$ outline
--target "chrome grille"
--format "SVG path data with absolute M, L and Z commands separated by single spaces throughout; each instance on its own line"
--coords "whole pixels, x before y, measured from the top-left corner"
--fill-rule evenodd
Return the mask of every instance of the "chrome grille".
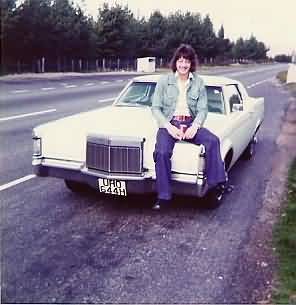
M 94 135 L 87 136 L 86 161 L 87 168 L 109 173 L 122 174 L 141 174 L 143 170 L 143 144 L 144 140 L 142 139 L 126 137 L 109 137 Z

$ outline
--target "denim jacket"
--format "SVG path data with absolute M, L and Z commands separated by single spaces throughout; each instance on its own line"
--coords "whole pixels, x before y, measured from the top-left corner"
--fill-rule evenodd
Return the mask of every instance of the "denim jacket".
M 157 83 L 153 97 L 152 104 L 152 112 L 160 128 L 163 128 L 167 122 L 171 121 L 176 108 L 177 99 L 178 97 L 179 91 L 177 83 L 177 79 L 174 73 L 169 73 L 169 74 L 161 76 Z M 207 96 L 206 91 L 203 80 L 194 72 L 189 80 L 189 86 L 187 92 L 187 102 L 190 113 L 194 120 L 192 124 L 197 124 L 200 126 L 202 126 L 207 116 L 208 109 L 207 104 Z

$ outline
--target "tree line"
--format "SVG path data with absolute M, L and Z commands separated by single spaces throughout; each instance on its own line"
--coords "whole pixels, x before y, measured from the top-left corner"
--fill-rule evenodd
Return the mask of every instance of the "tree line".
M 181 43 L 189 43 L 194 47 L 201 63 L 215 63 L 257 61 L 263 61 L 267 59 L 268 48 L 252 34 L 249 39 L 239 38 L 236 42 L 225 37 L 223 24 L 216 34 L 209 15 L 202 17 L 199 13 L 183 12 L 178 11 L 167 16 L 162 15 L 160 11 L 154 11 L 149 18 L 136 18 L 127 6 L 116 5 L 110 6 L 106 3 L 98 10 L 97 20 L 85 14 L 82 9 L 68 0 L 27 0 L 17 5 L 17 0 L 1 0 L 1 17 L 2 29 L 1 33 L 2 55 L 2 72 L 8 71 L 17 65 L 21 69 L 22 65 L 32 63 L 34 69 L 43 73 L 45 61 L 47 70 L 64 70 L 66 65 L 71 70 L 90 68 L 105 68 L 109 60 L 115 68 L 119 68 L 125 61 L 147 56 L 155 56 L 160 64 L 165 65 L 175 49 Z

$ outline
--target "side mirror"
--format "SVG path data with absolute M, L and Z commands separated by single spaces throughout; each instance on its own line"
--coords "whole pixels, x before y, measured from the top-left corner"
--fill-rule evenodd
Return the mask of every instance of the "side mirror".
M 232 107 L 232 111 L 235 112 L 243 111 L 243 105 L 241 104 L 233 104 Z

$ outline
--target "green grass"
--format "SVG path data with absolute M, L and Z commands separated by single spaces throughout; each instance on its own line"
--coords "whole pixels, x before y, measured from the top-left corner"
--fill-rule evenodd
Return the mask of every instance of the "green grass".
M 296 304 L 296 160 L 295 158 L 289 171 L 287 199 L 281 212 L 281 218 L 274 231 L 274 242 L 279 260 L 278 280 L 279 280 L 278 286 L 275 291 L 273 297 L 273 303 Z

